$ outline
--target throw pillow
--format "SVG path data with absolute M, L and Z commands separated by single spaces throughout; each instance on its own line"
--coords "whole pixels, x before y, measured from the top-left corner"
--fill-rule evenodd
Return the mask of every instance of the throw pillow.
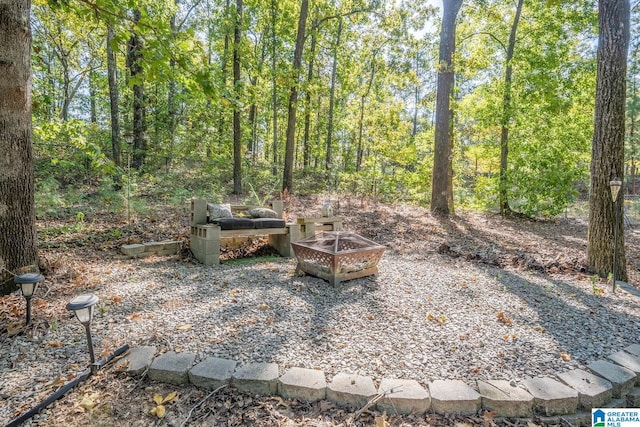
M 278 214 L 276 211 L 266 208 L 253 208 L 248 211 L 249 214 L 254 218 L 278 218 Z
M 209 219 L 226 218 L 231 218 L 232 216 L 231 208 L 230 204 L 206 204 L 209 212 Z

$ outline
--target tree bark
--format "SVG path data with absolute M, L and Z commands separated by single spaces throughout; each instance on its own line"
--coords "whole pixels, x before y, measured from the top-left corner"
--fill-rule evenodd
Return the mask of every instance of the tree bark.
M 613 203 L 610 191 L 609 182 L 616 177 L 624 181 L 624 145 L 627 57 L 629 41 L 629 2 L 625 0 L 599 0 L 599 41 L 597 55 L 597 77 L 593 142 L 592 146 L 591 181 L 587 259 L 589 267 L 599 275 L 605 276 L 615 268 L 616 278 L 620 280 L 627 280 L 626 263 L 624 247 L 624 221 L 621 220 L 623 204 L 622 189 L 618 197 L 618 203 Z M 615 224 L 617 223 L 618 245 L 614 249 Z M 613 266 L 613 251 L 617 251 L 617 265 Z
M 294 53 L 293 70 L 292 82 L 288 104 L 288 116 L 285 151 L 285 159 L 283 175 L 283 191 L 291 193 L 293 190 L 293 165 L 295 146 L 295 137 L 296 115 L 298 92 L 299 77 L 302 60 L 302 56 L 305 38 L 306 24 L 308 13 L 308 0 L 302 0 L 298 25 L 298 29 Z
M 108 24 L 107 31 L 107 44 L 106 48 L 107 56 L 107 67 L 110 105 L 111 123 L 112 157 L 116 166 L 121 166 L 121 143 L 120 132 L 121 132 L 119 116 L 119 94 L 117 84 L 117 70 L 116 59 L 112 44 L 115 37 L 115 32 L 112 26 Z
M 129 69 L 131 79 L 134 81 L 133 86 L 133 149 L 132 166 L 136 169 L 141 169 L 145 161 L 146 150 L 145 129 L 145 115 L 146 117 L 144 94 L 144 84 L 142 80 L 142 75 L 143 71 L 141 62 L 142 58 L 141 46 L 142 42 L 140 38 L 134 29 L 129 40 L 128 47 L 128 58 L 127 62 Z M 137 23 L 141 18 L 140 10 L 136 9 L 133 13 L 133 22 Z
M 241 113 L 239 105 L 241 73 L 240 64 L 241 60 L 240 55 L 241 31 L 242 25 L 242 10 L 243 4 L 242 0 L 236 0 L 236 16 L 234 30 L 233 72 L 234 89 L 233 132 L 234 147 L 233 188 L 233 193 L 237 195 L 242 193 L 242 146 L 241 121 Z
M 33 271 L 37 270 L 37 244 L 35 224 L 34 185 L 34 174 L 31 119 L 32 113 L 31 84 L 31 43 L 30 12 L 31 4 L 29 0 L 0 0 L 0 91 L 0 189 L 0 294 L 7 294 L 16 289 L 11 273 L 20 274 L 23 268 Z
M 443 0 L 443 15 L 440 36 L 439 57 L 436 102 L 436 119 L 434 161 L 432 180 L 431 211 L 436 214 L 447 215 L 453 211 L 452 188 L 453 173 L 452 168 L 452 113 L 450 105 L 454 83 L 454 71 L 453 56 L 455 49 L 455 35 L 457 14 L 462 4 L 462 0 Z
M 278 155 L 278 142 L 277 115 L 278 115 L 277 108 L 277 47 L 276 28 L 277 6 L 277 0 L 271 0 L 271 28 L 272 32 L 271 36 L 272 50 L 272 95 L 272 125 L 273 129 L 272 148 L 272 175 L 277 175 Z
M 308 88 L 305 95 L 306 102 L 305 103 L 304 131 L 303 142 L 303 166 L 306 172 L 310 165 L 310 130 L 311 108 L 311 84 L 313 80 L 313 72 L 317 40 L 317 31 L 315 28 L 317 25 L 317 19 L 314 19 L 312 25 L 313 31 L 311 35 L 311 41 L 309 53 L 307 80 Z
M 332 139 L 333 129 L 333 121 L 335 98 L 335 90 L 337 78 L 337 58 L 343 25 L 343 21 L 340 17 L 338 24 L 338 28 L 333 53 L 333 58 L 329 99 L 328 126 L 326 144 L 326 153 L 325 164 L 326 180 L 329 184 L 331 180 L 333 164 Z
M 505 215 L 512 213 L 508 201 L 507 186 L 508 153 L 509 149 L 508 144 L 509 124 L 512 115 L 511 94 L 512 77 L 513 69 L 512 60 L 515 46 L 517 29 L 521 15 L 523 4 L 523 0 L 518 0 L 515 14 L 509 38 L 506 55 L 505 84 L 503 99 L 503 110 L 501 124 L 501 133 L 500 146 L 501 150 L 500 161 L 499 184 L 499 194 L 500 214 Z

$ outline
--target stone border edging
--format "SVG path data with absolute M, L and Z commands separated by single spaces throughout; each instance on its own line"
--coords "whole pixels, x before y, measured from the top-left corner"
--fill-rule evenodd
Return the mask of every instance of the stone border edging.
M 484 409 L 494 412 L 498 418 L 528 419 L 539 415 L 542 422 L 555 423 L 559 418 L 579 424 L 591 422 L 591 407 L 640 407 L 640 378 L 640 344 L 634 344 L 608 356 L 608 360 L 598 360 L 587 365 L 591 373 L 578 368 L 552 377 L 532 378 L 523 381 L 523 388 L 504 380 L 477 380 L 476 389 L 459 380 L 436 380 L 423 387 L 415 380 L 383 378 L 377 390 L 371 377 L 341 373 L 336 374 L 327 384 L 324 371 L 294 367 L 279 376 L 279 366 L 274 363 L 254 363 L 238 366 L 236 361 L 212 357 L 207 358 L 194 366 L 196 354 L 168 352 L 154 358 L 157 348 L 148 346 L 136 347 L 118 364 L 129 375 L 142 375 L 146 370 L 149 378 L 156 381 L 180 385 L 190 383 L 202 388 L 213 389 L 228 383 L 241 391 L 259 395 L 275 395 L 307 401 L 328 400 L 344 408 L 359 409 L 378 396 L 383 395 L 376 403 L 377 409 L 392 414 L 421 414 L 430 411 L 441 414 L 473 415 Z

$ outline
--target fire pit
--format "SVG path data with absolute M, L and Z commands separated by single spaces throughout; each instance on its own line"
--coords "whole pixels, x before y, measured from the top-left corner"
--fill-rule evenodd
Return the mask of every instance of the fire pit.
M 337 231 L 333 232 L 323 232 L 291 244 L 298 263 L 296 273 L 303 272 L 324 279 L 334 286 L 343 281 L 376 274 L 378 270 L 377 265 L 384 251 L 384 246 L 380 245 L 353 232 Z

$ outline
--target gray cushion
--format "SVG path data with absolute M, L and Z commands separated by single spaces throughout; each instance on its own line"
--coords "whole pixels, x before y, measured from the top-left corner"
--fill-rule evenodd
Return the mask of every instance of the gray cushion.
M 255 218 L 251 220 L 253 222 L 256 229 L 265 228 L 281 228 L 285 227 L 285 221 L 281 219 L 277 218 Z
M 209 221 L 211 223 L 216 224 L 220 226 L 221 230 L 231 230 L 248 229 L 252 229 L 256 227 L 252 219 L 244 218 L 220 218 Z
M 266 208 L 255 208 L 248 210 L 249 215 L 254 218 L 278 218 L 278 214 L 276 211 Z

